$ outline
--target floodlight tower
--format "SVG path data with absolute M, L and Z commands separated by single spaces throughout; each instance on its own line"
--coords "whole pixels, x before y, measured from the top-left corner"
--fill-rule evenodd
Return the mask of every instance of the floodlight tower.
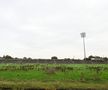
M 83 38 L 83 42 L 84 50 L 84 60 L 86 60 L 86 54 L 85 41 L 86 33 L 85 32 L 81 32 L 83 33 L 79 33 L 81 34 L 81 38 Z

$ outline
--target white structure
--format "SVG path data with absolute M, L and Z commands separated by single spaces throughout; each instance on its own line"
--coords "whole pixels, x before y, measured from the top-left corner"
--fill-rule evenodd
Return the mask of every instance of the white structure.
M 86 58 L 86 54 L 85 41 L 86 33 L 85 32 L 81 32 L 83 33 L 79 33 L 81 34 L 81 38 L 83 38 L 83 42 L 84 50 L 84 61 Z

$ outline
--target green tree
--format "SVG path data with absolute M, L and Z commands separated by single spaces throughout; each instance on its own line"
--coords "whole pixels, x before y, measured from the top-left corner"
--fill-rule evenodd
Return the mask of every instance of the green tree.
M 12 59 L 14 58 L 8 55 L 4 55 L 3 58 L 6 59 Z

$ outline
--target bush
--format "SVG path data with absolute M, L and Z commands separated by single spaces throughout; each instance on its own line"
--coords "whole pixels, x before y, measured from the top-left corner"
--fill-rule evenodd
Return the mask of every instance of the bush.
M 52 60 L 56 60 L 59 59 L 55 56 L 51 57 Z
M 11 56 L 7 55 L 2 57 L 5 59 L 13 59 Z

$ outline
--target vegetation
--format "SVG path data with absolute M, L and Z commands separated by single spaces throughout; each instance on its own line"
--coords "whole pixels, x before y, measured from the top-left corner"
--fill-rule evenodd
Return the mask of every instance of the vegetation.
M 56 60 L 59 59 L 55 56 L 51 57 L 52 60 Z
M 31 87 L 34 88 L 79 88 L 83 90 L 86 88 L 87 89 L 88 87 L 93 89 L 98 90 L 107 89 L 108 81 L 108 65 L 106 64 L 0 64 L 0 87 L 9 87 L 16 88 L 14 87 L 27 88 Z M 20 90 L 19 88 L 18 90 Z
M 108 83 L 91 83 L 93 82 L 88 83 L 84 82 L 80 82 L 70 81 L 72 82 L 68 81 L 55 81 L 51 82 L 53 81 L 46 82 L 48 81 L 41 82 L 43 81 L 38 81 L 38 82 L 33 80 L 25 81 L 20 81 L 16 80 L 18 81 L 0 81 L 0 90 L 108 90 Z M 7 86 L 7 88 L 3 88 L 5 87 Z
M 5 55 L 2 57 L 0 57 L 0 60 L 11 60 L 9 59 L 18 60 L 38 60 L 36 59 L 35 59 L 28 57 L 19 58 L 15 57 L 15 58 L 9 55 Z M 93 56 L 91 55 L 84 60 L 97 60 L 108 61 L 108 57 L 107 57 Z M 57 56 L 53 56 L 52 55 L 51 60 L 58 60 L 58 57 Z M 82 60 L 80 59 L 76 59 L 65 58 L 63 59 L 61 60 Z M 41 59 L 40 58 L 40 60 L 41 60 Z M 43 60 L 43 59 L 42 58 L 42 60 Z
M 106 64 L 56 64 L 56 60 L 58 60 L 59 59 L 55 56 L 51 57 L 51 60 L 55 61 L 54 64 L 17 64 L 0 64 L 0 86 L 0 90 L 2 90 L 1 87 L 4 90 L 8 90 L 7 89 L 3 87 L 17 88 L 17 90 L 22 90 L 19 88 L 43 88 L 52 90 L 56 90 L 57 88 L 68 88 L 67 90 L 70 88 L 74 88 L 76 90 L 80 89 L 83 90 L 104 90 L 108 89 L 107 87 L 108 85 L 108 65 Z M 9 60 L 13 62 L 21 60 L 21 63 L 23 59 L 25 61 L 27 60 L 31 61 L 30 60 L 34 61 L 35 59 L 25 57 L 23 58 L 18 58 L 16 57 L 14 58 L 8 55 L 4 55 L 6 56 L 0 57 L 1 62 L 2 61 L 6 60 L 4 61 L 7 63 Z M 91 60 L 97 60 L 96 63 L 98 60 L 107 62 L 108 60 L 108 58 L 106 57 L 93 56 L 89 56 L 89 57 L 85 59 L 89 61 L 86 62 L 88 62 Z M 61 60 L 65 60 L 68 61 L 73 60 L 77 61 L 74 59 L 66 58 Z M 27 89 L 28 90 L 36 90 L 34 89 Z M 15 90 L 13 89 L 8 89 L 11 90 Z M 40 59 L 38 59 L 38 60 L 42 60 Z M 27 90 L 25 89 L 23 89 L 23 90 Z M 63 89 L 59 89 L 61 90 Z
M 50 64 L 22 64 L 24 65 L 18 64 L 1 64 L 0 67 L 0 79 L 7 80 L 18 80 L 16 79 L 21 80 L 39 80 L 43 81 L 45 80 L 49 81 L 56 80 L 60 80 L 77 81 L 108 81 L 108 66 L 103 64 L 99 65 L 92 65 L 76 64 L 75 65 L 73 64 L 68 65 L 64 64 L 60 65 Z

